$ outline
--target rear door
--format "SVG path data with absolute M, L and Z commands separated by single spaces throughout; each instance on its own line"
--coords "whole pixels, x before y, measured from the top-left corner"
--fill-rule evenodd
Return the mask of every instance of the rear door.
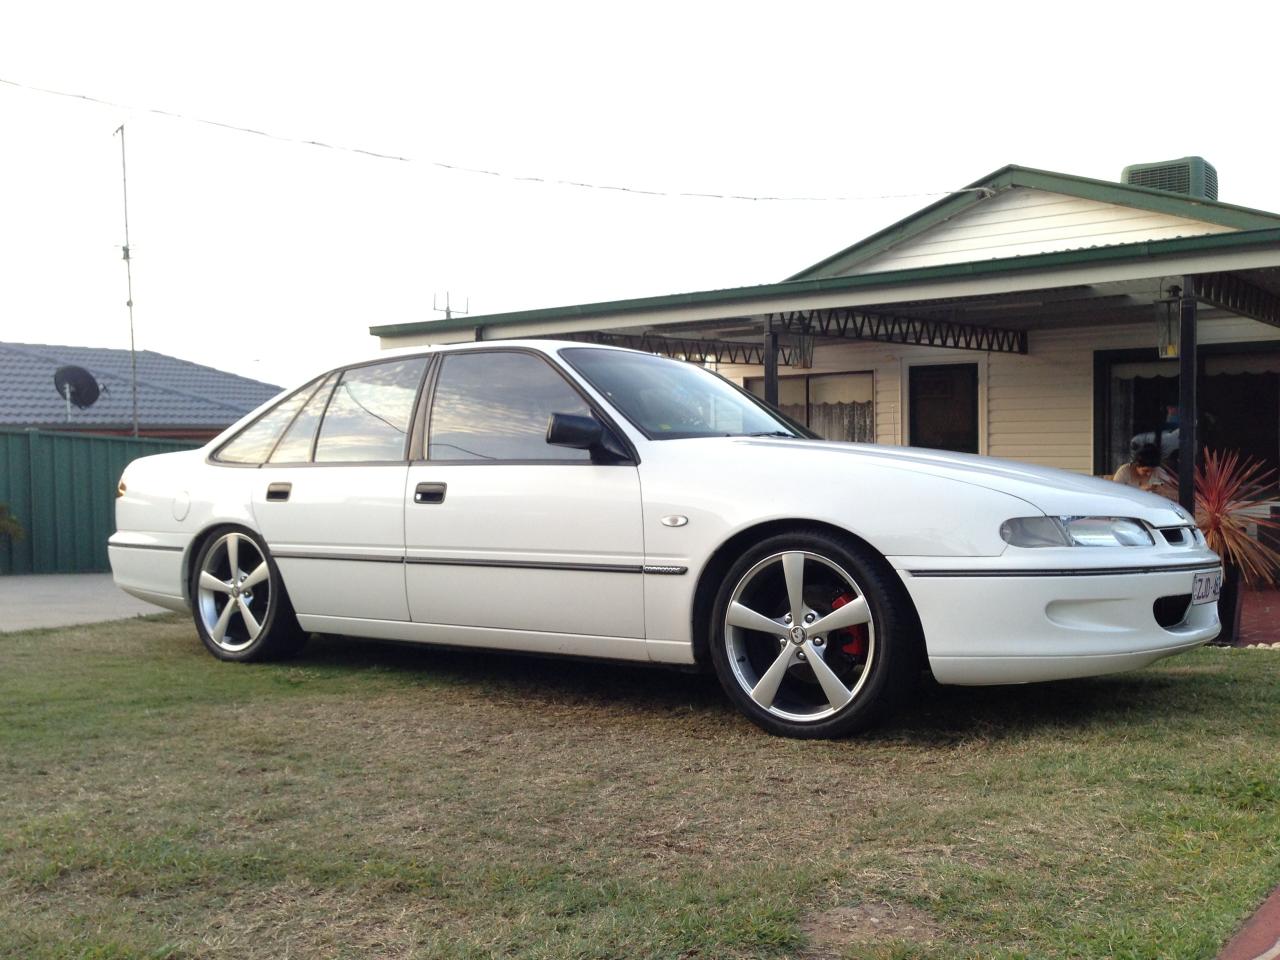
M 404 495 L 410 422 L 427 363 L 426 356 L 361 365 L 331 375 L 301 410 L 258 473 L 252 501 L 256 520 L 279 566 L 294 607 L 302 616 L 408 621 L 404 582 Z

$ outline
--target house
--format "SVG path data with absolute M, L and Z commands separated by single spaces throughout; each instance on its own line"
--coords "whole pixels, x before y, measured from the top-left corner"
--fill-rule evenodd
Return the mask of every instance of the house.
M 1158 443 L 1172 459 L 1205 446 L 1235 449 L 1280 465 L 1280 215 L 1219 202 L 1213 166 L 1196 157 L 1126 168 L 1119 183 L 1009 165 L 779 283 L 370 328 L 385 347 L 524 337 L 557 337 L 625 345 L 709 363 L 830 438 L 968 451 L 1097 475 L 1112 473 L 1145 438 Z
M 133 380 L 131 356 L 129 350 L 0 342 L 0 427 L 132 436 L 133 430 Z M 151 351 L 137 351 L 137 434 L 146 437 L 206 441 L 279 392 L 279 387 Z M 59 388 L 54 377 L 63 370 Z

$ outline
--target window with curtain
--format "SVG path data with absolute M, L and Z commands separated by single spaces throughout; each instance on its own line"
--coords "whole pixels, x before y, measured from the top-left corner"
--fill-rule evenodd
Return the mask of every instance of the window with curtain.
M 874 378 L 871 372 L 786 376 L 779 379 L 779 410 L 828 440 L 856 442 L 875 442 L 874 401 Z M 743 385 L 754 395 L 764 398 L 764 378 L 748 378 Z
M 1280 466 L 1280 352 L 1203 355 L 1197 389 L 1199 410 L 1198 435 L 1199 446 L 1222 451 L 1232 450 L 1265 463 L 1269 469 Z M 1135 450 L 1145 443 L 1157 445 L 1165 461 L 1176 462 L 1180 436 L 1178 361 L 1112 362 L 1109 373 L 1105 470 L 1112 473 L 1131 458 Z

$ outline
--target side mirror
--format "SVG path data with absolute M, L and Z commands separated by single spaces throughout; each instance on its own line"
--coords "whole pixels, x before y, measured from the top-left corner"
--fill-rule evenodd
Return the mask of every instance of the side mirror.
M 603 462 L 630 461 L 630 456 L 620 441 L 597 418 L 561 413 L 552 413 L 549 419 L 546 440 L 548 444 L 591 451 L 593 460 Z
M 554 412 L 549 420 L 546 438 L 546 443 L 578 449 L 592 449 L 600 445 L 603 435 L 603 425 L 593 417 L 587 417 Z

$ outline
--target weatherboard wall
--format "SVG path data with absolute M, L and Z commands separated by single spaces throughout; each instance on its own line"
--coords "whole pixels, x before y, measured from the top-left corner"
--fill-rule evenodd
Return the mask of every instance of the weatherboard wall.
M 114 506 L 116 486 L 126 465 L 137 457 L 191 448 L 200 444 L 182 442 L 37 431 L 0 429 L 0 504 L 6 504 L 24 529 L 24 536 L 16 540 L 0 536 L 0 574 L 99 572 L 109 570 L 106 542 L 115 529 Z
M 863 262 L 842 270 L 840 274 L 859 274 L 942 265 L 1209 234 L 1232 232 L 1235 228 L 1179 216 L 1024 187 L 1015 187 L 976 205 L 933 228 Z

